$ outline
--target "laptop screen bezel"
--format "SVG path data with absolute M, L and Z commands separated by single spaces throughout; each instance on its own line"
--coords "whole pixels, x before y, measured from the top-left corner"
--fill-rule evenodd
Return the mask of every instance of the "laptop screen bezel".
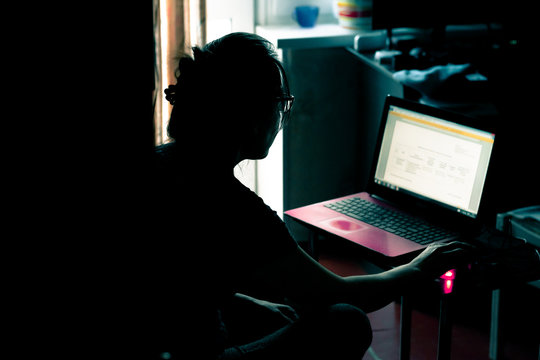
M 393 106 L 416 112 L 480 130 L 488 132 L 492 134 L 496 134 L 496 130 L 493 124 L 460 114 L 388 95 L 386 99 L 383 109 L 371 166 L 370 175 L 367 188 L 368 192 L 390 202 L 404 206 L 412 212 L 420 212 L 423 214 L 429 214 L 432 221 L 444 221 L 461 222 L 465 225 L 472 225 L 477 223 L 486 221 L 485 200 L 486 194 L 493 162 L 496 140 L 494 143 L 489 162 L 483 191 L 481 195 L 479 208 L 475 218 L 465 215 L 447 207 L 443 204 L 433 200 L 400 191 L 396 191 L 388 187 L 376 183 L 375 180 L 376 169 L 385 129 L 388 118 L 389 109 Z

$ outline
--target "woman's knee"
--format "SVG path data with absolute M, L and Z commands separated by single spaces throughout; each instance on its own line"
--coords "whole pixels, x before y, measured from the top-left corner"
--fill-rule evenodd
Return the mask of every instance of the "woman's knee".
M 336 304 L 329 307 L 327 317 L 328 335 L 334 339 L 337 343 L 341 343 L 344 349 L 349 348 L 347 351 L 353 351 L 366 352 L 372 341 L 372 330 L 369 318 L 362 310 L 354 306 L 347 304 Z

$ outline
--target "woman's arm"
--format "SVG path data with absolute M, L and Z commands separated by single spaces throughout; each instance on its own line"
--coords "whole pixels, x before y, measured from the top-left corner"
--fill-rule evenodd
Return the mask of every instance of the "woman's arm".
M 259 296 L 266 294 L 286 297 L 296 303 L 312 305 L 345 302 L 355 305 L 367 312 L 375 311 L 391 302 L 407 288 L 423 279 L 433 279 L 439 276 L 462 260 L 466 252 L 467 245 L 457 242 L 444 245 L 440 244 L 430 246 L 409 263 L 378 274 L 342 277 L 333 273 L 314 260 L 300 248 L 260 267 L 250 274 L 246 287 L 242 291 Z

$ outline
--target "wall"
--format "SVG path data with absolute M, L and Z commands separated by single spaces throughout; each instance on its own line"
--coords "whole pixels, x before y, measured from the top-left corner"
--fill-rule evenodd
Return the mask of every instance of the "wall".
M 254 32 L 254 0 L 207 0 L 207 40 L 211 41 L 231 32 L 236 32 L 240 31 L 247 32 Z

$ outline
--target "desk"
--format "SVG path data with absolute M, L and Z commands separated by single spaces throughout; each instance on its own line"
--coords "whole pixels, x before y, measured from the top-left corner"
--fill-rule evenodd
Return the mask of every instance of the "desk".
M 518 283 L 524 283 L 529 280 L 540 278 L 540 262 L 533 248 L 526 246 L 520 241 L 516 243 L 508 242 L 509 237 L 499 237 L 499 233 L 491 229 L 486 229 L 486 236 L 478 238 L 478 246 L 490 246 L 497 251 L 497 255 L 505 254 L 505 257 L 500 259 L 498 266 L 481 268 L 482 264 L 479 260 L 479 265 L 470 269 L 471 271 L 458 272 L 453 294 L 441 295 L 439 306 L 439 326 L 437 359 L 441 360 L 450 359 L 452 340 L 452 312 L 456 308 L 453 305 L 454 297 L 472 290 L 479 289 L 486 294 L 494 290 L 493 302 L 497 300 L 500 289 Z M 402 296 L 401 301 L 400 334 L 400 359 L 404 360 L 410 358 L 411 328 L 411 320 L 412 306 L 410 297 Z M 358 253 L 354 252 L 354 255 L 384 270 L 393 267 L 380 256 L 376 256 L 358 245 L 351 243 L 351 250 L 358 246 Z M 319 242 L 326 233 L 316 228 L 310 226 L 311 234 L 309 251 L 318 259 Z M 496 337 L 490 341 L 490 359 L 497 359 L 498 354 L 491 349 L 499 347 Z M 492 329 L 498 330 L 497 316 L 491 320 Z M 326 241 L 338 240 L 332 235 Z M 485 249 L 485 255 L 493 256 Z M 487 309 L 489 304 L 485 304 Z

